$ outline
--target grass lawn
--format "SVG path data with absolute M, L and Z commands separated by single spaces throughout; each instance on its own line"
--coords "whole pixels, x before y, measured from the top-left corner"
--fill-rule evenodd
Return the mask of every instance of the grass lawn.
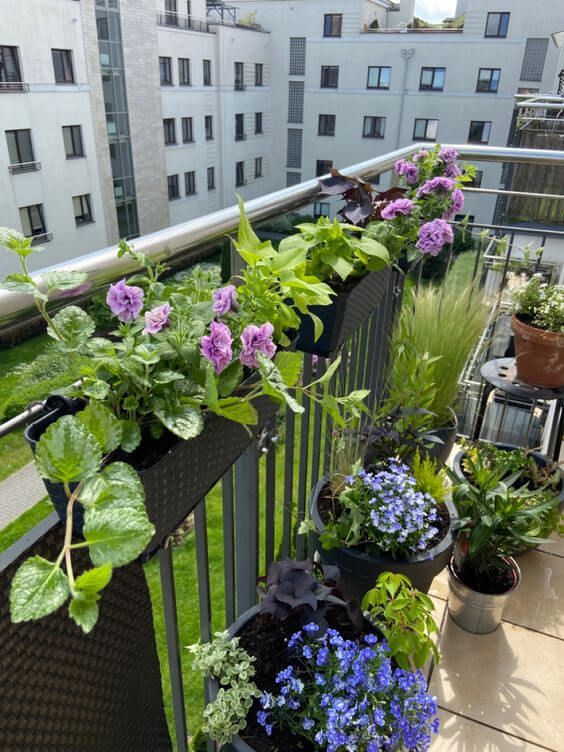
M 47 498 L 42 500 L 32 507 L 2 530 L 0 530 L 0 552 L 4 551 L 12 545 L 21 537 L 50 514 L 53 510 L 53 505 Z

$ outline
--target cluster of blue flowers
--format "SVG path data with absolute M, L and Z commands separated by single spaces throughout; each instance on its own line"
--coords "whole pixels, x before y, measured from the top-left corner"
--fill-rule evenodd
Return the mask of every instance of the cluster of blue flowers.
M 365 635 L 362 641 L 356 642 L 344 639 L 337 631 L 330 629 L 317 640 L 318 625 L 311 623 L 292 636 L 288 649 L 294 653 L 295 662 L 279 673 L 276 680 L 279 690 L 277 694 L 263 693 L 261 700 L 262 710 L 257 713 L 258 721 L 270 736 L 276 724 L 308 740 L 318 749 L 328 752 L 381 752 L 397 749 L 400 741 L 408 752 L 424 752 L 430 748 L 431 732 L 438 733 L 437 700 L 428 694 L 423 674 L 393 668 L 387 644 L 373 635 Z
M 437 501 L 429 494 L 417 490 L 417 483 L 407 466 L 394 458 L 389 458 L 386 469 L 373 473 L 361 469 L 356 475 L 347 477 L 347 483 L 351 484 L 356 505 L 360 511 L 364 511 L 363 532 L 366 539 L 370 544 L 393 555 L 412 555 L 428 548 L 430 542 L 437 534 L 438 530 L 433 524 L 438 518 Z

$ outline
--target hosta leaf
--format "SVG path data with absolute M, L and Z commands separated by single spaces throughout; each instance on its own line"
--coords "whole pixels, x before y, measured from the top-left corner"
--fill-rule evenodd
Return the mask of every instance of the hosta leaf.
M 41 437 L 36 447 L 36 465 L 41 476 L 56 482 L 74 482 L 83 480 L 94 474 L 100 466 L 102 455 L 100 447 L 96 439 L 76 417 L 68 415 L 61 418 L 50 426 Z
M 69 351 L 77 350 L 83 347 L 94 332 L 96 327 L 92 318 L 84 311 L 76 306 L 67 306 L 53 317 L 53 326 L 49 326 L 47 330 L 48 334 L 55 339 L 61 342 L 64 348 Z
M 155 415 L 167 429 L 180 438 L 186 440 L 196 437 L 202 432 L 204 425 L 204 420 L 201 411 L 193 407 L 186 405 L 180 405 L 170 409 L 166 407 L 155 409 Z
M 17 292 L 27 294 L 34 294 L 36 290 L 36 286 L 32 280 L 30 275 L 19 273 L 13 273 L 7 275 L 0 283 L 0 287 L 13 292 Z
M 34 556 L 25 561 L 16 573 L 12 581 L 10 596 L 10 607 L 12 621 L 16 623 L 24 621 L 39 619 L 53 612 L 63 605 L 70 593 L 68 579 L 65 573 L 56 565 L 39 556 Z
M 107 507 L 99 509 L 95 506 L 85 510 L 85 520 L 83 534 L 90 547 L 90 557 L 95 566 L 99 566 L 108 563 L 115 567 L 124 565 L 137 558 L 143 551 L 155 531 L 147 516 L 145 509 L 138 509 L 130 507 L 120 508 Z
M 42 279 L 48 290 L 72 290 L 82 285 L 87 279 L 87 274 L 73 271 L 54 270 L 56 271 L 47 272 L 42 275 Z
M 122 439 L 122 428 L 119 420 L 106 406 L 101 403 L 96 401 L 91 401 L 83 411 L 79 412 L 76 416 L 78 420 L 82 423 L 97 440 L 103 453 L 107 454 L 115 450 L 119 446 Z

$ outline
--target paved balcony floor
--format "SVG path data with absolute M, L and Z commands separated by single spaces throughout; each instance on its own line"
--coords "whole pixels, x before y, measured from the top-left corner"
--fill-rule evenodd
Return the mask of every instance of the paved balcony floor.
M 460 628 L 449 618 L 447 613 L 448 581 L 446 571 L 436 578 L 430 591 L 436 606 L 436 617 L 441 624 L 440 644 L 441 660 L 439 665 L 430 667 L 430 690 L 437 698 L 440 709 L 441 731 L 432 746 L 432 752 L 564 752 L 564 540 L 560 539 L 518 558 L 522 573 L 522 582 L 506 607 L 501 628 L 489 635 L 474 635 Z

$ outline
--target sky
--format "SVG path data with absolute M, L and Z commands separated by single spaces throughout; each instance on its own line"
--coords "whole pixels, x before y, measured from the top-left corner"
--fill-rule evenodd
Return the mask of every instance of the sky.
M 453 17 L 456 6 L 456 0 L 416 0 L 415 7 L 415 15 L 429 22 L 435 22 L 440 21 L 447 17 Z

